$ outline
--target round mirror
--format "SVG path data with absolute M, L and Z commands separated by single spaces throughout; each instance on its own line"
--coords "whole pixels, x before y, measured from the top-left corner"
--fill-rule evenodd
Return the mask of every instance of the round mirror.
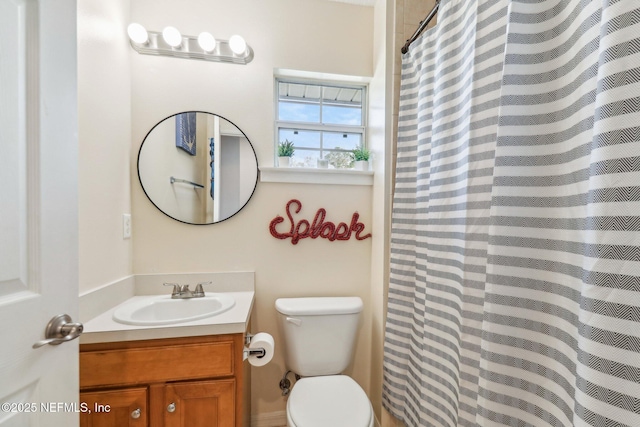
M 212 224 L 229 218 L 238 212 L 247 204 L 257 186 L 258 170 L 257 158 L 252 145 L 244 133 L 231 122 L 218 115 L 204 112 L 189 111 L 176 114 L 166 118 L 154 126 L 145 137 L 138 155 L 138 174 L 143 190 L 151 202 L 166 215 L 179 221 L 192 224 Z

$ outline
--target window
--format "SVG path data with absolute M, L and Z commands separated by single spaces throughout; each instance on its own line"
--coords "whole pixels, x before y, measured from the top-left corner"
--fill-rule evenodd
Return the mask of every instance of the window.
M 365 115 L 366 95 L 365 87 L 325 83 L 305 82 L 276 79 L 277 102 L 276 109 L 276 123 L 277 143 L 287 140 L 294 143 L 295 151 L 291 161 L 293 166 L 316 167 L 318 159 L 327 159 L 332 168 L 350 168 L 352 160 L 350 152 L 361 145 L 366 147 L 365 134 L 366 119 Z

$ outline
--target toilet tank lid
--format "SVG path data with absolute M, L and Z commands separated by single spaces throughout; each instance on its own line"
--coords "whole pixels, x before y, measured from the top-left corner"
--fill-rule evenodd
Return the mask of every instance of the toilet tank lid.
M 283 298 L 277 299 L 275 304 L 277 311 L 285 315 L 294 315 L 298 316 L 307 315 L 323 315 L 350 314 L 361 313 L 363 306 L 363 301 L 358 297 L 307 297 L 305 298 Z

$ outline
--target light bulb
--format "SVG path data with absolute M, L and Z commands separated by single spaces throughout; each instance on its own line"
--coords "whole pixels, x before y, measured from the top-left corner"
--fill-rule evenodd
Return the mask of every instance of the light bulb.
M 130 39 L 135 43 L 139 44 L 143 44 L 147 43 L 148 39 L 148 34 L 145 28 L 141 24 L 135 23 L 131 23 L 127 28 L 127 32 Z
M 164 28 L 162 32 L 162 36 L 165 42 L 172 47 L 175 48 L 179 47 L 182 43 L 182 36 L 178 30 L 174 27 L 169 26 Z
M 233 35 L 229 40 L 229 44 L 230 48 L 236 55 L 240 55 L 245 53 L 247 48 L 247 45 L 245 41 L 241 36 L 237 35 Z
M 209 53 L 213 51 L 216 47 L 216 42 L 215 38 L 209 33 L 207 32 L 203 32 L 199 34 L 198 39 L 198 43 L 201 48 L 206 52 Z

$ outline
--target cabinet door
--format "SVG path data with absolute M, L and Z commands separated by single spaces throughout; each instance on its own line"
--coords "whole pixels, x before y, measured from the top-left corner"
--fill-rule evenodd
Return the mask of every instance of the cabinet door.
M 164 397 L 165 403 L 165 427 L 235 427 L 235 379 L 227 379 L 229 380 L 200 381 L 166 384 Z
M 146 387 L 129 389 L 80 393 L 80 401 L 86 405 L 86 412 L 81 412 L 80 417 L 80 427 L 148 427 L 147 391 Z

